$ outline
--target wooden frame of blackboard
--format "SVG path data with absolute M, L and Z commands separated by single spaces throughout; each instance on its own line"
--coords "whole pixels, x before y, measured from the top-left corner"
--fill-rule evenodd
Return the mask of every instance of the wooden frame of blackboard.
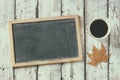
M 80 29 L 80 17 L 76 15 L 72 15 L 68 16 L 62 16 L 50 18 L 39 18 L 35 19 L 21 20 L 9 21 L 9 31 L 10 43 L 11 51 L 12 63 L 13 67 L 16 67 L 29 66 L 41 65 L 48 64 L 60 63 L 67 62 L 82 61 L 83 60 L 82 57 L 82 49 L 81 44 Z M 79 53 L 78 57 L 72 58 L 58 59 L 49 60 L 39 61 L 26 62 L 20 63 L 15 63 L 15 57 L 14 46 L 13 33 L 12 28 L 12 24 L 22 23 L 33 22 L 42 21 L 57 20 L 64 20 L 65 19 L 75 19 L 76 29 L 76 33 L 78 48 L 78 55 Z

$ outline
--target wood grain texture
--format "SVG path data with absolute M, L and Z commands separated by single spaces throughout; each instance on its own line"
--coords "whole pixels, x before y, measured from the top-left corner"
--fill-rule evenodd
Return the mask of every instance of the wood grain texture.
M 38 3 L 38 17 L 40 18 L 51 17 L 60 16 L 61 12 L 61 0 L 39 0 Z M 61 70 L 60 66 L 62 65 L 59 64 L 54 64 L 50 65 L 38 66 L 38 80 L 61 80 Z
M 119 52 L 120 52 L 120 25 L 119 27 L 120 19 L 120 13 L 119 0 L 4 0 L 0 0 L 0 49 L 0 80 L 120 80 L 119 72 L 120 72 L 119 66 L 120 64 L 120 59 L 119 61 L 120 56 Z M 85 67 L 83 62 L 81 62 L 62 64 L 48 65 L 35 67 L 31 67 L 15 68 L 15 70 L 13 70 L 11 63 L 9 44 L 8 37 L 7 21 L 12 20 L 13 20 L 14 16 L 14 12 L 15 13 L 15 17 L 17 20 L 24 19 L 39 17 L 50 17 L 64 15 L 77 14 L 81 16 L 82 28 L 82 37 L 84 37 L 84 26 L 87 28 L 85 28 L 86 44 L 86 48 L 82 50 L 87 50 L 82 53 L 85 54 L 85 52 L 92 52 L 92 48 L 93 44 L 98 48 L 100 48 L 101 44 L 101 42 L 104 44 L 107 51 L 107 53 L 109 49 L 109 54 L 112 54 L 109 61 L 109 65 L 106 63 L 101 63 L 96 67 L 90 66 L 92 65 L 85 64 Z M 98 18 L 103 18 L 103 19 L 107 18 L 107 6 L 109 6 L 109 14 L 111 29 L 109 40 L 107 39 L 97 40 L 91 37 L 88 31 L 91 21 Z M 84 6 L 85 6 L 85 16 L 84 16 L 83 11 Z M 88 63 L 90 61 L 87 55 L 86 54 L 87 59 L 86 59 Z M 83 47 L 84 46 L 84 39 L 82 39 L 83 43 Z M 85 25 L 82 24 L 84 24 L 84 17 L 85 17 Z M 84 5 L 84 1 L 85 1 L 85 5 Z M 109 45 L 108 47 L 108 43 L 109 41 Z M 109 1 L 109 3 L 106 2 Z M 83 72 L 86 71 L 85 73 Z
M 84 5 L 83 7 L 84 3 L 83 0 L 62 0 L 62 15 L 78 15 L 82 18 L 79 19 L 81 20 L 80 23 L 81 23 L 80 28 L 81 35 L 79 36 L 82 36 L 82 40 L 81 38 L 82 42 L 82 46 L 83 48 L 82 48 L 84 54 L 84 48 L 83 45 L 84 47 L 84 26 L 83 13 L 83 9 Z M 84 80 L 84 63 L 82 62 L 75 62 L 73 63 L 66 63 L 62 64 L 61 69 L 62 67 L 62 80 Z
M 107 71 L 107 63 L 101 63 L 96 67 L 92 66 L 88 64 L 87 63 L 91 61 L 90 60 L 87 55 L 87 53 L 92 53 L 92 50 L 94 44 L 97 48 L 101 49 L 100 48 L 101 46 L 101 41 L 105 46 L 106 50 L 108 50 L 108 43 L 107 39 L 108 40 L 107 38 L 100 40 L 101 39 L 96 39 L 91 36 L 89 32 L 89 28 L 91 23 L 93 20 L 101 18 L 106 19 L 107 17 L 107 0 L 86 0 L 85 5 L 85 18 L 86 24 L 85 22 L 86 26 L 86 53 L 87 51 L 86 55 L 86 80 L 107 80 L 107 74 L 108 76 Z
M 14 16 L 14 8 L 13 3 L 14 5 L 14 0 L 5 0 L 7 1 L 0 0 L 0 4 L 1 2 L 0 7 L 0 80 L 13 80 L 13 69 L 11 65 L 11 61 L 10 48 L 9 42 L 8 31 L 8 27 L 7 23 L 9 20 L 13 20 Z M 8 5 L 10 6 L 5 6 Z
M 14 14 L 16 19 L 18 20 L 21 19 L 35 18 L 36 17 L 35 12 L 36 14 L 36 9 L 37 1 L 35 0 L 16 0 L 15 3 L 16 1 L 14 8 L 15 6 L 15 14 Z M 36 80 L 36 71 L 37 67 L 25 67 L 21 68 L 15 68 L 14 72 L 14 76 L 15 78 L 13 79 L 18 80 Z
M 109 13 L 110 23 L 111 27 L 110 25 L 111 29 L 110 36 L 110 47 L 109 45 L 110 49 L 109 48 L 110 51 L 109 52 L 111 55 L 109 63 L 109 80 L 120 80 L 119 71 L 120 73 L 120 67 L 119 69 L 120 63 L 120 7 L 119 0 L 109 0 Z

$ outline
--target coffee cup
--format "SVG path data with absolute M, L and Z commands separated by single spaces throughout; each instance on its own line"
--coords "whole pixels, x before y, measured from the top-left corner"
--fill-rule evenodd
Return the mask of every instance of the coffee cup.
M 89 27 L 89 32 L 92 37 L 96 39 L 103 39 L 107 37 L 109 35 L 110 31 L 109 20 L 107 19 L 103 19 L 99 18 L 101 19 L 96 19 L 91 21 Z

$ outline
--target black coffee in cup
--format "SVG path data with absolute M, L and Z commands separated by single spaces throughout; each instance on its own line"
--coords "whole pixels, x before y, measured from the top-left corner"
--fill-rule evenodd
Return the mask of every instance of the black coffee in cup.
M 93 21 L 90 26 L 90 31 L 93 36 L 97 38 L 101 38 L 105 36 L 108 32 L 108 26 L 106 22 L 103 20 L 100 19 Z

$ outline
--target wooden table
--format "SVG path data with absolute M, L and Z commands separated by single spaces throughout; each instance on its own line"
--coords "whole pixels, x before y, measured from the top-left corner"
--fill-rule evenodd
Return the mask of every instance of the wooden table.
M 120 6 L 120 1 L 118 0 L 0 0 L 0 80 L 120 80 L 120 52 L 120 23 L 120 9 L 119 4 Z M 83 50 L 84 62 L 67 63 L 50 65 L 38 66 L 28 67 L 16 68 L 12 68 L 11 63 L 10 47 L 8 33 L 8 27 L 7 23 L 9 20 L 13 20 L 17 19 L 18 20 L 22 19 L 37 18 L 49 17 L 58 16 L 62 16 L 65 15 L 80 15 L 81 17 L 81 26 L 82 46 Z M 88 31 L 89 29 L 89 25 L 92 20 L 99 19 L 97 18 L 102 18 L 110 20 L 109 24 L 111 28 L 111 30 L 110 35 L 106 38 L 101 40 L 97 40 L 91 37 Z M 96 67 L 90 66 L 92 65 L 86 64 L 90 61 L 87 55 L 87 52 L 92 52 L 92 47 L 94 44 L 98 48 L 102 47 L 101 46 L 101 42 L 104 44 L 107 51 L 107 53 L 111 54 L 111 56 L 108 62 L 109 63 L 101 63 Z

